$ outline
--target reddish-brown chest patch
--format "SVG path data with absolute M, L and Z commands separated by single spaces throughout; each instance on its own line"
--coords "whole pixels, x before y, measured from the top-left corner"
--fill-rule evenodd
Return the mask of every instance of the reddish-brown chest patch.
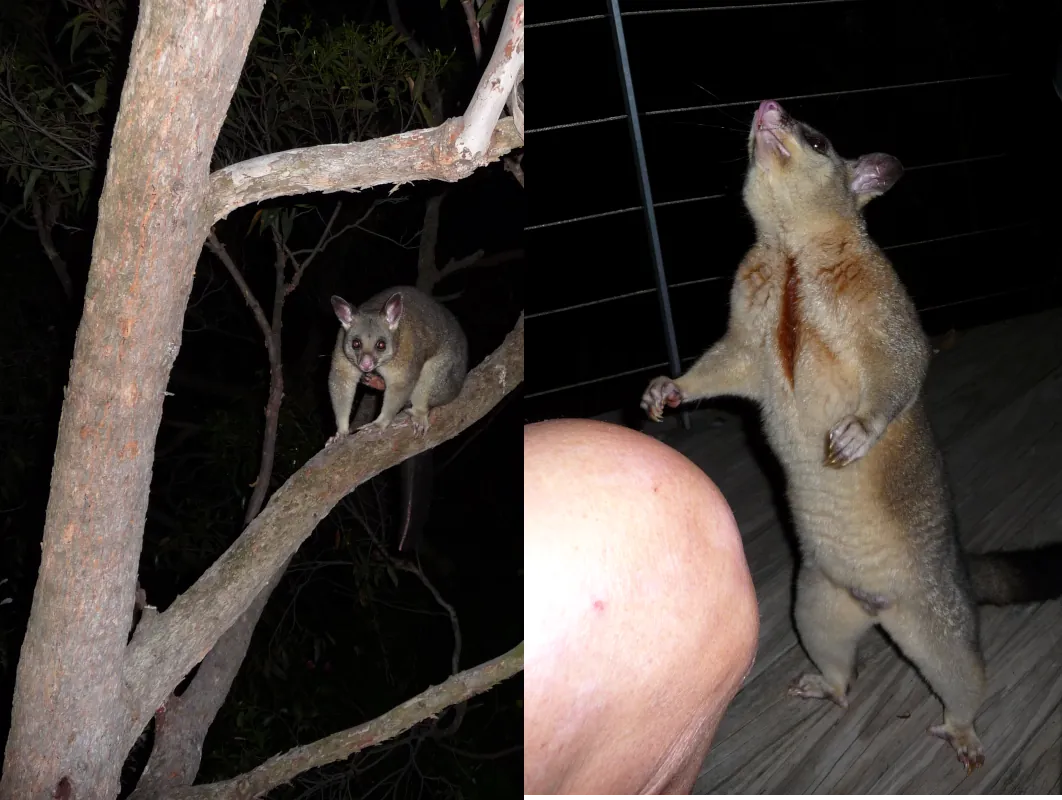
M 783 288 L 777 333 L 778 349 L 784 373 L 792 389 L 794 385 L 794 371 L 799 342 L 801 322 L 799 289 L 800 282 L 793 258 L 786 257 Z

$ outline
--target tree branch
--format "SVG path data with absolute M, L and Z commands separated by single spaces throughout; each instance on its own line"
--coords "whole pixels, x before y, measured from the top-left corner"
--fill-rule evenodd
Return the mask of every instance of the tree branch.
M 59 211 L 59 206 L 52 196 L 48 197 L 48 210 L 43 209 L 38 195 L 34 193 L 31 199 L 31 207 L 40 243 L 46 254 L 60 283 L 67 301 L 73 301 L 74 292 L 72 283 L 66 263 L 60 254 L 54 242 L 52 233 Z
M 125 683 L 130 693 L 132 713 L 127 734 L 130 748 L 163 700 L 257 597 L 264 586 L 339 501 L 360 484 L 409 457 L 432 448 L 464 431 L 523 381 L 523 316 L 493 355 L 470 372 L 461 393 L 454 401 L 433 411 L 431 429 L 422 438 L 414 438 L 411 426 L 403 421 L 384 431 L 361 431 L 319 452 L 274 493 L 266 507 L 229 549 L 190 588 L 157 617 L 143 638 L 128 645 L 124 662 Z
M 472 43 L 475 61 L 478 66 L 482 60 L 482 51 L 481 32 L 479 23 L 477 19 L 477 11 L 472 0 L 461 0 L 461 4 L 464 12 L 469 30 Z
M 241 292 L 247 304 L 251 310 L 265 339 L 267 350 L 272 344 L 272 332 L 270 324 L 252 291 L 223 245 L 217 238 L 212 229 L 207 239 L 207 244 L 209 248 L 218 258 L 226 268 Z
M 300 264 L 289 250 L 286 251 L 295 269 L 292 280 L 283 290 L 284 295 L 289 294 L 296 289 L 305 271 L 316 256 L 324 247 L 326 242 L 330 242 L 329 233 L 342 207 L 342 201 L 338 201 L 335 208 L 315 246 L 304 261 Z M 374 208 L 375 204 L 370 209 Z
M 505 121 L 516 124 L 511 118 L 498 122 L 502 110 L 516 85 L 518 76 L 522 73 L 524 60 L 523 0 L 510 0 L 498 41 L 474 95 L 463 117 L 464 127 L 454 143 L 454 150 L 468 159 L 475 159 L 478 154 L 487 150 L 492 130 Z
M 441 205 L 446 193 L 440 193 L 429 198 L 426 205 L 423 226 L 421 232 L 418 253 L 417 288 L 429 294 L 439 279 L 439 271 L 436 265 L 436 258 L 435 251 L 437 242 Z
M 210 177 L 212 220 L 222 219 L 237 208 L 276 197 L 321 192 L 352 191 L 388 183 L 401 184 L 417 180 L 435 179 L 453 182 L 468 176 L 479 167 L 497 160 L 512 150 L 523 146 L 510 117 L 493 123 L 484 134 L 489 142 L 476 157 L 455 148 L 454 141 L 463 126 L 462 118 L 455 118 L 435 128 L 423 129 L 361 142 L 300 148 L 253 158 L 215 171 Z
M 286 297 L 285 286 L 285 271 L 287 260 L 284 243 L 278 228 L 275 223 L 271 230 L 275 247 L 275 278 L 273 312 L 267 349 L 270 371 L 270 388 L 265 413 L 265 424 L 260 465 L 253 492 L 245 513 L 244 526 L 248 525 L 260 511 L 268 490 L 273 468 L 280 409 L 284 391 L 282 356 L 282 323 L 283 305 Z
M 383 715 L 367 723 L 332 735 L 311 744 L 298 747 L 270 759 L 249 773 L 223 782 L 179 789 L 163 795 L 163 800 L 250 800 L 310 769 L 345 759 L 352 754 L 390 739 L 428 718 L 436 716 L 450 706 L 484 692 L 523 669 L 523 642 L 509 652 L 481 665 L 453 676 L 441 684 L 430 688 Z

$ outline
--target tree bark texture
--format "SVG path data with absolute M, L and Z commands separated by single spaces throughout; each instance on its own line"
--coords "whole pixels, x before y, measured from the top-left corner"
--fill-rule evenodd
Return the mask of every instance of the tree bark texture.
M 59 428 L 38 580 L 17 672 L 16 691 L 0 789 L 1 800 L 44 800 L 52 797 L 63 778 L 77 800 L 114 799 L 128 745 L 129 697 L 123 682 L 123 653 L 130 630 L 155 443 L 168 376 L 180 345 L 183 319 L 195 267 L 211 221 L 208 211 L 210 159 L 263 7 L 263 0 L 142 0 L 103 189 L 84 304 Z

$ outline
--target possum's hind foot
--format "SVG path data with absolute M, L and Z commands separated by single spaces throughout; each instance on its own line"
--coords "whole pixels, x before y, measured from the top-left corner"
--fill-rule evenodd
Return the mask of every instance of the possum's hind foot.
M 968 775 L 984 764 L 984 753 L 982 745 L 972 725 L 954 726 L 946 722 L 945 724 L 930 727 L 927 732 L 931 735 L 946 740 L 955 748 L 958 758 L 965 768 Z
M 822 675 L 809 673 L 792 682 L 788 690 L 788 695 L 805 699 L 828 699 L 844 709 L 848 709 L 848 700 L 844 689 L 839 691 Z

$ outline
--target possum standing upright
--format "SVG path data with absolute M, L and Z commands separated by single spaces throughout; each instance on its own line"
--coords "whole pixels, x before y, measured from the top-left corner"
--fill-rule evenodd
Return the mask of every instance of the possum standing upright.
M 429 409 L 450 403 L 459 393 L 467 373 L 468 361 L 467 339 L 456 317 L 434 299 L 412 287 L 395 287 L 373 296 L 357 309 L 338 296 L 332 296 L 331 303 L 341 326 L 332 358 L 328 384 L 338 432 L 328 442 L 349 433 L 350 415 L 358 383 L 365 382 L 385 391 L 378 418 L 364 427 L 386 428 L 408 403 L 415 435 L 421 435 L 429 428 Z M 402 526 L 398 549 L 403 549 L 409 540 L 415 541 L 427 514 L 432 476 L 432 454 L 426 451 L 405 460 L 401 466 Z
M 951 742 L 968 772 L 983 763 L 983 750 L 973 724 L 986 688 L 975 604 L 1045 600 L 1062 593 L 1062 545 L 1036 551 L 964 557 L 958 545 L 941 455 L 931 432 L 921 398 L 930 352 L 913 305 L 887 258 L 868 236 L 861 212 L 868 201 L 888 190 L 903 173 L 896 158 L 878 153 L 851 160 L 840 158 L 824 135 L 789 116 L 777 102 L 765 101 L 755 113 L 749 140 L 749 164 L 743 196 L 756 228 L 757 240 L 739 267 L 732 289 L 728 332 L 680 378 L 654 378 L 640 404 L 657 421 L 666 405 L 724 395 L 742 396 L 760 403 L 766 434 L 787 475 L 787 493 L 802 551 L 794 618 L 803 644 L 821 674 L 806 674 L 793 683 L 789 693 L 803 698 L 828 698 L 845 708 L 857 643 L 869 628 L 879 623 L 918 668 L 944 704 L 944 722 L 928 731 Z

